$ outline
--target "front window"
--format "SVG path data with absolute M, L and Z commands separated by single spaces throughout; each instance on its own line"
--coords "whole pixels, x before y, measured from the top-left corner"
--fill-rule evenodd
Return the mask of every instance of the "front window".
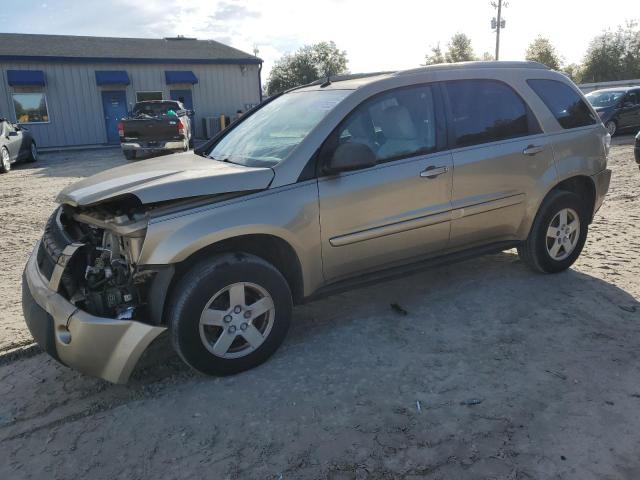
M 286 158 L 302 141 L 317 124 L 343 99 L 350 94 L 352 90 L 315 90 L 303 92 L 291 92 L 273 100 L 244 120 L 217 143 L 208 156 L 214 159 L 249 166 L 273 166 Z
M 13 93 L 13 100 L 17 123 L 23 124 L 32 123 L 45 123 L 49 122 L 49 117 L 45 93 L 41 92 L 34 93 Z
M 589 93 L 585 96 L 592 106 L 598 108 L 603 107 L 610 107 L 615 105 L 621 100 L 625 93 L 624 91 L 597 91 Z

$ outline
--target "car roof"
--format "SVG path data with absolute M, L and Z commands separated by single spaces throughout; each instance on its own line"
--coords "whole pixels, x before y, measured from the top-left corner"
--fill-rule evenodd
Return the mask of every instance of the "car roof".
M 527 61 L 471 61 L 465 62 L 437 64 L 404 70 L 342 75 L 329 77 L 331 83 L 327 85 L 327 79 L 320 79 L 306 85 L 292 89 L 296 90 L 336 89 L 341 90 L 356 89 L 365 85 L 390 78 L 408 75 L 416 75 L 450 71 L 496 69 L 526 69 L 549 70 L 549 68 L 542 64 L 537 62 Z

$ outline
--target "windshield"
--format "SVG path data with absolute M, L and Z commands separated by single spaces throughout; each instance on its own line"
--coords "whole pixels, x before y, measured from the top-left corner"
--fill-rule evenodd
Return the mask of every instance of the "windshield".
M 625 92 L 623 91 L 602 91 L 598 92 L 592 92 L 586 95 L 587 100 L 590 102 L 593 107 L 608 107 L 613 106 L 624 96 Z
M 351 90 L 315 90 L 302 92 L 290 92 L 275 99 L 247 118 L 218 142 L 209 155 L 213 159 L 249 166 L 273 166 L 286 158 L 291 152 L 328 113 L 344 98 L 351 93 Z

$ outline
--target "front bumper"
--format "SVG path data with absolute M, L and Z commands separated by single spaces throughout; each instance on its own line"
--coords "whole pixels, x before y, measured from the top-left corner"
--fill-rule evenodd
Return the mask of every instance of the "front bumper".
M 604 169 L 599 173 L 592 176 L 593 181 L 595 186 L 596 194 L 594 209 L 594 215 L 602 205 L 609 188 L 612 171 L 609 169 Z
M 22 286 L 23 310 L 27 325 L 34 338 L 45 351 L 62 363 L 87 374 L 101 378 L 114 383 L 126 383 L 138 360 L 149 344 L 167 328 L 149 325 L 135 321 L 111 319 L 94 316 L 77 308 L 62 296 L 49 288 L 48 281 L 39 271 L 36 259 L 39 242 L 25 267 Z M 62 258 L 59 263 L 68 260 Z

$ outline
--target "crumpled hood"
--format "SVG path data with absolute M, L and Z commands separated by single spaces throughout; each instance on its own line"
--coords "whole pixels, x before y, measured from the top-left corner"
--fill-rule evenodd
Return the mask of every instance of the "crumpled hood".
M 154 158 L 107 170 L 77 182 L 67 187 L 58 194 L 57 201 L 75 206 L 88 206 L 128 194 L 134 195 L 144 204 L 208 195 L 264 189 L 268 187 L 274 176 L 273 169 L 246 167 L 229 163 L 225 163 L 202 157 L 189 152 Z

